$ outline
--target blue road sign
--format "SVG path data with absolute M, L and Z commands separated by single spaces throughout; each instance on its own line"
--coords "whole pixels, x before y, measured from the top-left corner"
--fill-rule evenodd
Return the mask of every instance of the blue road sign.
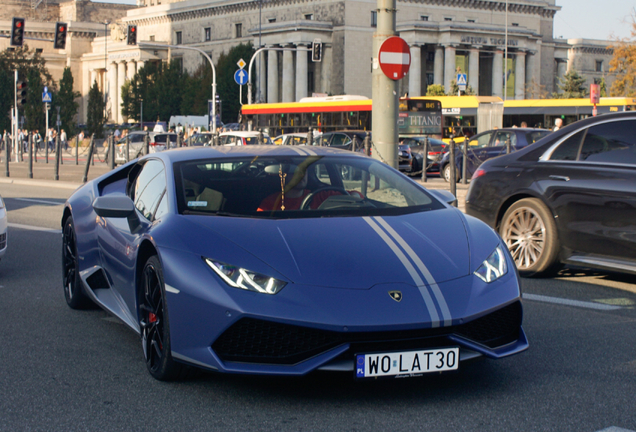
M 42 102 L 47 103 L 51 103 L 52 101 L 52 97 L 50 92 L 46 91 L 42 94 Z
M 244 69 L 240 69 L 235 72 L 234 78 L 236 83 L 240 85 L 244 85 L 247 84 L 248 80 L 248 74 Z
M 467 82 L 467 75 L 465 74 L 457 74 L 457 84 L 462 91 L 466 90 Z

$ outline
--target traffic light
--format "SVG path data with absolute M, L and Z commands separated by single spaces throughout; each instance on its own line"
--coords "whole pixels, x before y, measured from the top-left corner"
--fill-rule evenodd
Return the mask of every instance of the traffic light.
M 17 104 L 18 108 L 20 108 L 24 107 L 27 103 L 27 82 L 22 80 L 19 80 L 16 85 L 17 97 Z
M 65 49 L 66 45 L 67 31 L 68 28 L 66 23 L 57 22 L 56 25 L 54 43 L 54 49 Z
M 25 18 L 18 18 L 14 17 L 12 21 L 11 35 L 10 44 L 12 46 L 23 46 L 24 38 Z
M 137 26 L 135 25 L 128 25 L 127 36 L 127 44 L 130 45 L 136 45 L 137 43 Z
M 312 46 L 312 61 L 315 62 L 321 62 L 322 46 L 321 42 L 319 41 L 313 41 Z

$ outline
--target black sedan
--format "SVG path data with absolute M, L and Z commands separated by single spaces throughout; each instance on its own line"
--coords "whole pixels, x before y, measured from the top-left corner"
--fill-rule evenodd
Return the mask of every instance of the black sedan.
M 438 139 L 428 138 L 429 144 L 427 159 L 427 172 L 432 173 L 439 173 L 439 164 L 445 152 L 448 151 L 446 143 Z M 413 162 L 413 172 L 422 171 L 422 162 L 424 159 L 424 143 L 427 137 L 421 136 L 415 137 L 400 137 L 400 144 L 408 146 L 414 159 Z
M 544 129 L 524 128 L 506 128 L 484 132 L 476 135 L 469 140 L 467 150 L 467 160 L 466 169 L 468 178 L 471 178 L 478 167 L 487 160 L 507 153 L 509 141 L 510 151 L 513 152 L 525 147 L 537 141 L 550 133 L 550 131 Z M 449 163 L 450 157 L 450 153 L 445 154 L 440 163 L 440 167 L 442 175 L 446 181 L 450 181 L 451 167 Z M 462 175 L 462 162 L 463 158 L 461 145 L 458 145 L 455 157 L 456 173 L 456 180 L 459 181 Z
M 364 151 L 364 141 L 368 132 L 360 130 L 348 130 L 344 131 L 328 132 L 314 138 L 313 145 L 322 146 L 326 146 L 340 149 L 360 152 Z M 398 150 L 399 170 L 406 173 L 416 172 L 412 155 L 409 147 L 405 145 L 400 145 Z M 373 153 L 373 146 L 370 151 Z M 371 132 L 369 136 L 371 140 Z
M 509 249 L 521 274 L 527 276 L 552 273 L 562 265 L 626 272 L 636 274 L 636 133 L 636 113 L 629 112 L 599 116 L 576 122 L 517 152 L 487 161 L 476 170 L 466 197 L 466 212 L 482 220 L 498 231 Z

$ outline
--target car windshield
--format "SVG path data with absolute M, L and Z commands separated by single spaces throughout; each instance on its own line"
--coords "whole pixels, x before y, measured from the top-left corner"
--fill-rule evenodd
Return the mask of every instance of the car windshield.
M 248 158 L 228 158 L 180 162 L 175 165 L 175 178 L 179 210 L 181 214 L 213 215 L 270 218 L 294 218 L 344 216 L 366 216 L 402 214 L 444 208 L 442 204 L 400 173 L 373 159 L 364 157 L 330 156 L 260 156 Z
M 203 145 L 209 143 L 212 139 L 212 135 L 210 134 L 198 134 L 193 137 L 193 144 L 198 144 Z
M 154 137 L 155 142 L 162 143 L 166 143 L 169 137 L 171 143 L 172 142 L 176 142 L 177 140 L 177 136 L 175 135 L 161 134 L 159 134 Z

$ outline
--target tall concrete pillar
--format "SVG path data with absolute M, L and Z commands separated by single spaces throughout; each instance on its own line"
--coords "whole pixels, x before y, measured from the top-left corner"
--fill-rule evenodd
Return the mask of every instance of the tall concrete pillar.
M 526 53 L 522 51 L 518 51 L 516 55 L 515 82 L 515 100 L 521 100 L 525 99 L 525 79 L 526 57 Z
M 527 97 L 534 99 L 539 98 L 538 91 L 538 87 L 540 83 L 540 76 L 536 68 L 537 64 L 536 59 L 536 51 L 529 51 L 526 56 L 526 87 L 528 90 Z
M 445 48 L 445 52 L 444 57 L 445 57 L 444 68 L 444 84 L 446 92 L 450 94 L 451 88 L 451 81 L 456 78 L 456 51 L 455 47 L 451 45 L 447 45 Z
M 140 60 L 136 62 L 136 72 L 137 72 L 142 68 L 145 66 L 145 61 Z
M 332 70 L 332 65 L 333 51 L 332 47 L 327 45 L 323 43 L 323 48 L 322 59 L 321 63 L 315 63 L 320 65 L 320 77 L 321 83 L 314 88 L 319 89 L 321 88 L 323 93 L 327 93 L 328 94 L 332 92 L 331 82 Z
M 91 69 L 89 72 L 89 91 L 92 86 L 93 86 L 94 82 L 98 80 L 98 71 L 94 69 Z
M 434 84 L 443 84 L 444 58 L 444 50 L 442 46 L 437 46 L 435 50 L 434 65 Z
M 262 51 L 259 55 L 259 57 L 256 61 L 255 68 L 258 79 L 258 87 L 255 99 L 257 103 L 262 103 L 266 102 L 267 86 L 267 75 L 266 71 L 267 67 L 266 58 L 266 51 Z
M 296 102 L 307 96 L 308 92 L 308 53 L 306 45 L 298 45 L 296 53 L 296 66 L 295 99 Z
M 497 96 L 503 98 L 503 50 L 497 49 L 494 53 L 493 63 L 492 80 L 492 95 Z
M 469 60 L 468 81 L 468 85 L 472 88 L 476 95 L 479 95 L 479 58 L 480 52 L 478 48 L 474 48 L 469 50 Z
M 293 51 L 285 50 L 287 51 L 283 51 L 283 56 L 282 97 L 282 102 L 293 102 L 295 93 L 294 92 L 294 83 L 295 81 L 294 70 Z
M 108 101 L 107 108 L 110 112 L 109 117 L 110 120 L 116 121 L 117 91 L 118 87 L 117 78 L 117 64 L 114 62 L 108 65 L 108 80 L 107 99 Z
M 121 105 L 122 101 L 121 92 L 121 88 L 124 84 L 126 80 L 126 63 L 122 61 L 117 64 L 117 75 L 116 100 L 117 102 L 115 106 L 115 120 L 118 124 L 123 122 L 123 117 L 121 114 Z
M 267 84 L 267 103 L 276 103 L 279 101 L 278 92 L 279 94 L 278 83 L 279 74 L 278 67 L 278 52 L 273 50 L 268 50 L 268 67 L 267 71 L 268 75 Z
M 567 61 L 563 59 L 557 59 L 557 76 L 556 85 L 557 93 L 563 93 L 563 89 L 562 91 L 558 86 L 560 85 L 562 79 L 563 79 L 567 72 Z
M 410 47 L 411 60 L 411 64 L 409 74 L 409 96 L 411 97 L 422 96 L 422 91 L 421 84 L 422 80 L 421 57 L 421 46 L 414 45 Z
M 131 80 L 134 76 L 136 73 L 136 65 L 135 61 L 131 61 L 133 60 L 127 62 L 126 79 Z

